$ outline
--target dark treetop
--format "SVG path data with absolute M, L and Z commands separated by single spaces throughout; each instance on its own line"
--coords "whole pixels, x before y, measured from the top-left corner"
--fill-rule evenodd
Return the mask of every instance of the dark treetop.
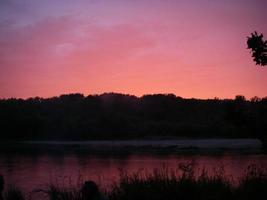
M 248 37 L 247 40 L 247 45 L 248 49 L 251 49 L 252 53 L 253 60 L 255 61 L 256 65 L 260 65 L 263 66 L 267 65 L 267 41 L 264 41 L 263 36 L 263 34 L 258 35 L 258 34 L 259 33 L 255 32 L 251 34 L 251 37 Z

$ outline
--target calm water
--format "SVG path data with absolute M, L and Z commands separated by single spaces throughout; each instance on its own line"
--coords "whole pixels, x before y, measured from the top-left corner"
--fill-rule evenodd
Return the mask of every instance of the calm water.
M 242 175 L 244 169 L 250 164 L 257 164 L 263 166 L 267 166 L 267 155 L 261 154 L 255 154 L 249 155 L 234 153 L 228 153 L 213 155 L 203 155 L 189 154 L 183 155 L 179 154 L 173 155 L 140 154 L 120 155 L 104 155 L 85 153 L 37 153 L 24 153 L 15 152 L 11 153 L 4 153 L 0 154 L 0 174 L 4 175 L 7 184 L 15 184 L 20 187 L 25 191 L 31 191 L 34 189 L 42 188 L 51 182 L 69 184 L 70 180 L 74 183 L 82 177 L 82 179 L 90 179 L 94 180 L 104 188 L 109 187 L 113 182 L 117 180 L 121 169 L 130 173 L 143 170 L 152 171 L 153 169 L 162 167 L 177 168 L 177 165 L 181 162 L 189 162 L 193 161 L 199 167 L 204 167 L 212 173 L 213 168 L 224 166 L 225 171 L 227 175 L 232 175 L 234 178 Z

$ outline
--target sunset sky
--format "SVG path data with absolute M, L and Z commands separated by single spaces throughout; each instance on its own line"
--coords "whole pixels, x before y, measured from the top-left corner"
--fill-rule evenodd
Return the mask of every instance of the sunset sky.
M 267 38 L 267 0 L 136 0 L 0 0 L 0 98 L 18 97 L 25 98 L 36 96 L 49 97 L 67 93 L 99 94 L 105 92 L 116 92 L 132 94 L 139 96 L 149 93 L 172 93 L 187 98 L 233 98 L 239 94 L 244 95 L 248 98 L 255 96 L 263 97 L 267 95 L 267 67 L 255 66 L 249 51 L 246 47 L 246 37 L 255 30 L 261 33 Z

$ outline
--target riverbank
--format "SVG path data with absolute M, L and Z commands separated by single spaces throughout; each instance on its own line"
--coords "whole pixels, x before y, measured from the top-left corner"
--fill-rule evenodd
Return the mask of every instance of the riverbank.
M 262 151 L 263 145 L 261 141 L 257 139 L 141 139 L 138 140 L 104 140 L 82 141 L 30 141 L 8 142 L 4 142 L 6 143 L 0 146 L 3 148 L 7 147 L 10 149 L 14 148 L 31 149 L 72 149 L 85 150 L 100 151 L 167 151 L 177 152 L 186 151 L 249 151 L 253 152 Z

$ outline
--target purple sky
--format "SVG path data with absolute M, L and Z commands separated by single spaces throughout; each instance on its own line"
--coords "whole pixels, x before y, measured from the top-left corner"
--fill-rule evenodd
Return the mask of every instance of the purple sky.
M 255 66 L 249 52 L 246 48 L 246 37 L 252 32 L 256 30 L 267 36 L 267 1 L 261 0 L 194 0 L 130 0 L 47 0 L 43 1 L 31 0 L 0 0 L 0 98 L 37 96 L 48 97 L 64 93 L 79 92 L 86 94 L 91 94 L 107 92 L 119 92 L 140 95 L 147 93 L 172 93 L 185 97 L 208 98 L 218 97 L 223 98 L 232 98 L 239 93 L 249 98 L 255 96 L 263 97 L 267 95 L 267 68 Z

